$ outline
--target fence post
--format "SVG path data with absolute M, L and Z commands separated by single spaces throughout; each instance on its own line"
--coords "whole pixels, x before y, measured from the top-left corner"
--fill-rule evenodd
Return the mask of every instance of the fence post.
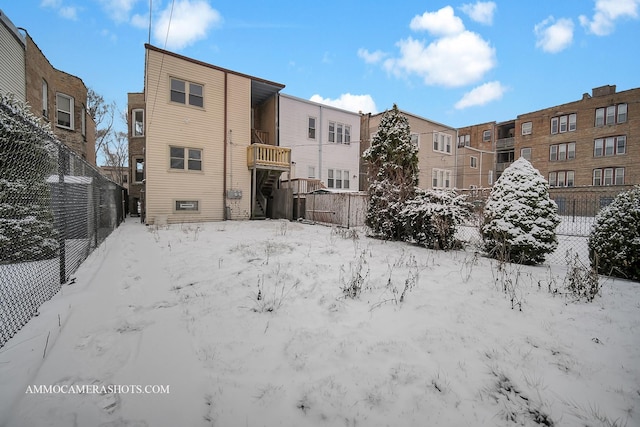
M 64 284 L 66 281 L 66 236 L 67 228 L 65 206 L 66 197 L 65 176 L 67 173 L 67 164 L 68 158 L 65 154 L 63 147 L 59 145 L 58 150 L 58 183 L 56 192 L 58 197 L 58 213 L 60 220 L 60 228 L 58 236 L 59 252 L 59 274 L 60 284 Z

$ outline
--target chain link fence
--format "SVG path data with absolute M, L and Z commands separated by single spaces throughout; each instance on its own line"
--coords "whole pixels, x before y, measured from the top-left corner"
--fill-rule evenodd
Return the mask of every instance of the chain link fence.
M 585 265 L 589 265 L 588 238 L 595 222 L 595 217 L 601 209 L 609 205 L 618 194 L 633 189 L 633 185 L 597 187 L 576 187 L 550 188 L 550 198 L 556 202 L 561 221 L 556 230 L 558 241 L 558 248 L 546 257 L 546 263 L 554 265 L 568 265 L 567 256 L 572 258 L 577 255 Z M 474 216 L 458 230 L 458 238 L 473 247 L 480 248 L 482 243 L 480 228 L 483 222 L 482 213 L 485 203 L 490 194 L 490 189 L 462 190 L 467 196 L 467 200 L 473 204 L 475 209 Z
M 123 202 L 125 198 L 124 189 L 100 174 L 97 169 L 73 153 L 19 103 L 3 96 L 0 103 L 0 348 L 35 315 L 41 304 L 53 297 L 87 257 L 124 219 Z

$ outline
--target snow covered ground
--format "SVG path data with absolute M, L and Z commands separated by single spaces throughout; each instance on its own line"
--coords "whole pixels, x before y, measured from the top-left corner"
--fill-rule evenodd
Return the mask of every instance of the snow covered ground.
M 374 240 L 353 231 L 281 221 L 233 222 L 147 227 L 131 220 L 118 228 L 88 259 L 75 274 L 77 280 L 41 307 L 40 313 L 0 350 L 0 425 L 13 426 L 347 426 L 472 426 L 531 425 L 583 426 L 640 426 L 640 283 L 603 278 L 601 295 L 592 303 L 576 302 L 562 295 L 566 266 L 509 266 L 500 274 L 496 262 L 468 252 L 436 252 L 403 243 Z M 351 284 L 363 285 L 358 299 L 345 298 L 342 288 Z M 85 393 L 36 393 L 49 385 L 53 391 L 92 390 Z M 155 386 L 142 394 L 137 387 Z M 505 281 L 510 283 L 509 292 L 502 292 Z

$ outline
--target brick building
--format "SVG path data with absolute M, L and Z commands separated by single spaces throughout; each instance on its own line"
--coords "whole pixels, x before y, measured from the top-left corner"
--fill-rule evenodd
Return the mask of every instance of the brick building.
M 6 15 L 0 11 L 0 39 L 3 55 L 0 65 L 0 91 L 14 94 L 17 99 L 27 102 L 33 114 L 51 124 L 51 129 L 58 139 L 79 156 L 95 166 L 95 123 L 87 112 L 87 88 L 81 79 L 68 73 L 54 68 L 27 32 L 14 26 Z
M 128 142 L 129 156 L 128 160 L 129 170 L 129 214 L 135 215 L 144 213 L 144 191 L 145 133 L 145 100 L 144 93 L 128 93 L 128 112 L 127 116 L 128 126 Z M 138 212 L 138 206 L 140 206 L 140 212 Z
M 585 93 L 580 100 L 521 115 L 515 121 L 515 155 L 525 157 L 546 177 L 552 187 L 603 186 L 634 184 L 640 184 L 640 88 L 617 92 L 615 85 L 594 88 L 591 95 Z
M 495 137 L 496 122 L 488 122 L 458 129 L 456 160 L 457 168 L 456 187 L 460 189 L 475 188 L 483 188 L 491 186 L 494 181 L 495 151 Z

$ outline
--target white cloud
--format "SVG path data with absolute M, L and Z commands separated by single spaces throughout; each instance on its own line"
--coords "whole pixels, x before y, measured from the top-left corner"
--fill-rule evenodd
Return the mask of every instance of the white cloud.
M 426 84 L 453 87 L 461 86 L 475 82 L 482 78 L 484 74 L 495 66 L 495 50 L 476 33 L 465 31 L 454 36 L 441 38 L 427 45 L 422 41 L 411 38 L 397 42 L 400 49 L 400 57 L 391 59 L 384 62 L 384 68 L 396 75 L 415 74 L 423 78 Z
M 507 88 L 497 81 L 489 82 L 475 88 L 469 92 L 465 93 L 461 100 L 455 104 L 455 109 L 463 109 L 468 107 L 485 105 L 490 102 L 501 99 Z
M 425 30 L 436 36 L 448 36 L 458 34 L 464 31 L 464 25 L 461 19 L 454 15 L 454 9 L 450 6 L 446 6 L 435 12 L 426 12 L 422 15 L 417 15 L 411 20 L 410 27 L 412 31 L 420 31 Z
M 58 12 L 61 16 L 67 19 L 73 20 L 77 20 L 77 7 L 67 6 L 65 7 L 61 7 Z
M 130 22 L 132 26 L 136 27 L 137 28 L 144 29 L 148 28 L 149 22 L 149 15 L 134 14 L 131 18 Z
M 565 49 L 572 43 L 574 27 L 572 20 L 563 18 L 556 21 L 553 17 L 550 17 L 535 25 L 534 29 L 537 39 L 536 46 L 549 53 L 557 53 Z
M 99 0 L 103 8 L 112 19 L 117 22 L 125 22 L 129 20 L 129 16 L 131 11 L 136 3 L 141 0 Z
M 596 0 L 595 11 L 593 19 L 589 20 L 589 18 L 583 15 L 579 17 L 580 22 L 589 32 L 599 36 L 607 35 L 613 32 L 615 28 L 615 21 L 622 18 L 627 18 L 638 19 L 638 8 L 640 4 L 640 0 Z
M 153 31 L 156 42 L 162 45 L 166 42 L 166 48 L 178 50 L 183 48 L 193 43 L 198 40 L 205 38 L 210 27 L 220 25 L 223 20 L 219 12 L 211 7 L 205 0 L 178 0 L 173 7 L 173 13 L 171 13 L 171 4 L 160 15 Z
M 374 101 L 371 95 L 353 95 L 349 93 L 340 95 L 337 99 L 324 98 L 317 94 L 313 95 L 310 99 L 310 101 L 332 106 L 354 112 L 373 113 L 377 113 L 377 109 Z
M 379 50 L 373 51 L 375 52 L 370 52 L 366 49 L 360 48 L 357 53 L 359 57 L 363 59 L 367 63 L 372 64 L 380 62 L 383 58 L 387 56 L 387 54 Z
M 496 9 L 496 5 L 493 1 L 485 2 L 479 1 L 474 4 L 464 4 L 460 9 L 466 14 L 473 20 L 480 23 L 487 25 L 493 25 L 493 17 Z

